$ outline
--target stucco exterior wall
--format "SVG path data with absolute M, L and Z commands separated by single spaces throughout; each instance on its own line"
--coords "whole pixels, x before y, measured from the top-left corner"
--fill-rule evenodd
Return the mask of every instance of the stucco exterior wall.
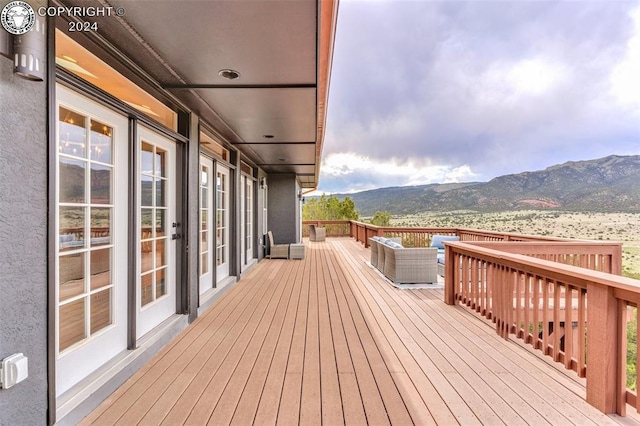
M 298 221 L 299 215 L 298 211 L 297 186 L 295 175 L 270 175 L 268 179 L 269 183 L 268 206 L 268 228 L 273 232 L 275 244 L 293 243 L 298 241 L 299 226 Z
M 35 425 L 47 423 L 47 181 L 48 159 L 46 83 L 26 80 L 13 75 L 13 61 L 0 56 L 0 359 L 21 351 L 28 357 L 29 378 L 9 389 L 0 389 L 0 425 Z

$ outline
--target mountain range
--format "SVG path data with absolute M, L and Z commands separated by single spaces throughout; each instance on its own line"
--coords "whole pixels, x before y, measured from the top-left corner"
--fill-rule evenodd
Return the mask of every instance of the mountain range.
M 361 216 L 366 217 L 372 216 L 376 211 L 386 211 L 395 215 L 412 214 L 427 211 L 475 210 L 482 211 L 503 211 L 523 209 L 551 209 L 585 211 L 640 211 L 640 155 L 628 156 L 613 155 L 604 158 L 585 161 L 571 161 L 541 170 L 501 176 L 486 182 L 455 183 L 383 188 L 348 194 L 333 194 L 342 199 L 347 196 L 352 198 Z

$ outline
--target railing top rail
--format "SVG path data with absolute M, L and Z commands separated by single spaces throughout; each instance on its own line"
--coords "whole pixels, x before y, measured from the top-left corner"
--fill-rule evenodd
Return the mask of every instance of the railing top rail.
M 476 235 L 495 236 L 508 236 L 512 238 L 520 238 L 529 240 L 548 241 L 572 241 L 572 239 L 556 237 L 539 236 L 506 232 L 502 232 L 485 230 L 480 230 L 468 228 L 457 228 L 459 233 L 467 233 Z
M 465 242 L 447 242 L 446 246 L 454 252 L 505 266 L 511 268 L 527 272 L 532 274 L 586 288 L 588 283 L 593 283 L 627 291 L 636 294 L 640 299 L 640 281 L 622 276 L 601 272 L 518 254 L 509 253 Z
M 522 248 L 531 247 L 548 247 L 550 246 L 548 241 L 465 241 L 465 243 L 489 248 L 494 247 L 506 248 L 504 247 L 514 247 Z M 554 241 L 552 246 L 554 250 L 558 248 L 589 247 L 604 247 L 615 248 L 623 246 L 621 242 L 609 241 L 572 240 L 568 241 Z

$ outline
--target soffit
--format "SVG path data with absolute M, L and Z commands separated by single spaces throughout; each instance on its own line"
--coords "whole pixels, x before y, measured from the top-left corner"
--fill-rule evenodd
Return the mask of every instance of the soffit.
M 312 165 L 317 178 L 318 157 L 308 160 L 309 143 L 317 143 L 318 131 L 317 55 L 318 49 L 318 4 L 316 0 L 173 1 L 161 0 L 108 0 L 112 8 L 125 8 L 124 17 L 90 18 L 99 22 L 100 35 L 131 59 L 162 86 L 208 122 L 231 144 L 247 142 L 265 142 L 263 135 L 273 135 L 269 143 L 287 143 L 277 148 L 279 158 L 293 159 L 301 156 Z M 255 149 L 241 143 L 238 148 L 256 164 L 270 164 L 268 158 L 272 158 L 268 148 Z M 72 6 L 104 5 L 105 1 L 65 0 L 64 4 Z M 234 69 L 240 73 L 240 79 L 225 80 L 217 72 L 222 69 Z M 288 160 L 283 165 L 270 167 L 271 172 L 290 172 L 297 167 Z

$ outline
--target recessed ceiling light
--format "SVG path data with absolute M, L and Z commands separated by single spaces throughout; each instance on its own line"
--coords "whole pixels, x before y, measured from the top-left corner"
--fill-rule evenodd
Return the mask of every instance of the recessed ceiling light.
M 262 136 L 263 138 L 270 139 L 274 138 L 274 135 L 268 134 L 266 134 Z
M 230 69 L 221 69 L 218 74 L 225 79 L 234 80 L 240 77 L 240 73 L 238 71 Z

